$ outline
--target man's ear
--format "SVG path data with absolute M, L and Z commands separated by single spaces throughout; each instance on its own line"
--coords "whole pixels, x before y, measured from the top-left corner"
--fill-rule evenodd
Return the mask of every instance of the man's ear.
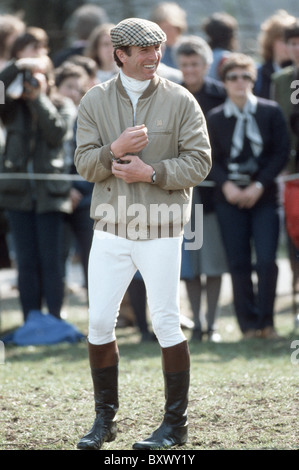
M 118 58 L 123 64 L 125 63 L 127 58 L 127 54 L 121 49 L 116 49 L 116 51 L 115 52 Z

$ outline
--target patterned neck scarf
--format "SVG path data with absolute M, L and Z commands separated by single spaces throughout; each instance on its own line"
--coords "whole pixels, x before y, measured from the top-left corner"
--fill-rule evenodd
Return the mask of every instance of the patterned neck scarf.
M 254 157 L 258 157 L 262 151 L 263 147 L 263 142 L 254 116 L 257 106 L 257 99 L 251 92 L 242 111 L 228 98 L 225 102 L 224 107 L 224 114 L 226 118 L 233 116 L 237 119 L 233 135 L 230 158 L 235 158 L 239 156 L 243 148 L 244 138 L 245 134 L 249 140 Z

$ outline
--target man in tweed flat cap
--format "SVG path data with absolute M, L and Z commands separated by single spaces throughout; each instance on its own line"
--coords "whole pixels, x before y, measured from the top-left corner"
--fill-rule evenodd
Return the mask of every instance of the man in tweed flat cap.
M 114 48 L 116 49 L 122 46 L 137 46 L 142 47 L 158 45 L 166 41 L 166 36 L 162 29 L 157 24 L 147 20 L 133 18 L 129 18 L 121 22 L 111 30 L 111 38 Z
M 187 413 L 190 367 L 188 343 L 180 327 L 180 297 L 179 293 L 182 237 L 184 226 L 189 221 L 192 188 L 206 177 L 211 167 L 210 147 L 204 116 L 196 100 L 185 88 L 158 76 L 156 72 L 161 58 L 161 44 L 167 39 L 158 24 L 138 18 L 127 18 L 110 30 L 115 59 L 120 69 L 119 75 L 92 88 L 82 99 L 79 110 L 75 163 L 78 171 L 86 180 L 95 183 L 91 206 L 91 216 L 94 220 L 94 234 L 89 263 L 89 319 L 88 342 L 89 359 L 93 383 L 96 415 L 92 428 L 78 443 L 78 449 L 100 449 L 103 443 L 114 440 L 117 432 L 115 417 L 118 407 L 118 368 L 119 356 L 115 329 L 121 301 L 135 273 L 138 269 L 146 284 L 148 304 L 154 330 L 161 349 L 166 401 L 163 422 L 150 437 L 133 445 L 133 449 L 149 449 L 186 444 L 188 431 Z

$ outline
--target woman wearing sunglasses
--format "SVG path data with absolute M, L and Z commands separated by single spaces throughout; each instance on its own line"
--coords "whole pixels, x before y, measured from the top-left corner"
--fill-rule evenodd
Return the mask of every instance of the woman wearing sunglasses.
M 234 305 L 238 323 L 244 338 L 258 337 L 269 338 L 276 338 L 277 334 L 274 328 L 273 314 L 278 270 L 276 264 L 276 254 L 279 234 L 278 193 L 275 179 L 287 163 L 288 149 L 288 138 L 285 120 L 280 109 L 276 103 L 256 97 L 252 93 L 256 75 L 256 66 L 251 57 L 238 53 L 232 53 L 222 67 L 222 79 L 227 92 L 227 98 L 224 104 L 211 111 L 207 117 L 213 157 L 213 167 L 210 175 L 216 184 L 216 209 L 227 254 L 233 289 Z M 255 270 L 257 277 L 257 289 L 253 288 L 252 275 Z

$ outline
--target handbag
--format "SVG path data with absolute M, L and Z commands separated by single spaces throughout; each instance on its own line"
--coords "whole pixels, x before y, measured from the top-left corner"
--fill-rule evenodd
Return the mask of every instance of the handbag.
M 284 194 L 284 205 L 285 215 L 286 227 L 288 234 L 295 246 L 299 249 L 299 179 L 297 180 L 288 181 L 285 183 Z

